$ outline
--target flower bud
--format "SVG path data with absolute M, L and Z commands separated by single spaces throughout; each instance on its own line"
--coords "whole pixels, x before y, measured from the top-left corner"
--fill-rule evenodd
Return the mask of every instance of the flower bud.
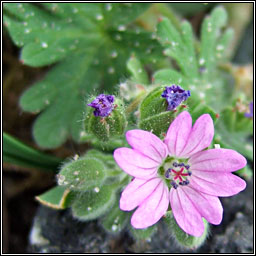
M 188 107 L 183 103 L 190 95 L 190 91 L 186 91 L 177 85 L 173 85 L 169 87 L 163 86 L 158 87 L 153 90 L 145 97 L 140 106 L 140 116 L 139 127 L 144 130 L 150 131 L 159 136 L 167 131 L 170 124 L 178 114 Z
M 123 134 L 126 126 L 126 120 L 124 112 L 123 103 L 120 99 L 118 99 L 111 95 L 100 94 L 96 97 L 90 99 L 92 100 L 88 105 L 89 107 L 85 118 L 84 125 L 85 130 L 88 134 L 96 137 L 102 141 L 107 141 L 111 137 L 119 136 Z

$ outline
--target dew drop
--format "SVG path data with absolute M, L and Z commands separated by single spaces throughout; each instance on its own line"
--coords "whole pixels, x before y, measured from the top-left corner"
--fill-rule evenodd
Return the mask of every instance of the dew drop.
M 155 33 L 152 33 L 151 38 L 152 39 L 156 39 L 156 37 L 157 37 Z
M 57 175 L 58 183 L 59 185 L 63 185 L 64 179 L 65 181 L 65 176 L 61 175 Z
M 78 174 L 79 176 L 79 171 L 75 171 L 73 174 L 77 176 Z
M 103 20 L 103 16 L 101 14 L 97 14 L 96 17 L 96 18 L 98 21 Z
M 48 46 L 49 45 L 45 42 L 42 42 L 41 44 L 42 48 L 47 48 Z
M 87 210 L 90 211 L 93 209 L 91 207 L 87 207 Z
M 69 183 L 66 181 L 64 181 L 64 185 L 68 185 Z
M 201 92 L 199 94 L 200 99 L 201 98 L 205 98 L 205 93 Z
M 119 25 L 118 27 L 118 31 L 125 31 L 126 30 L 126 26 L 124 25 Z
M 111 226 L 112 231 L 116 231 L 118 227 L 118 226 L 114 224 L 113 226 L 112 224 L 112 228 Z
M 119 54 L 115 51 L 112 51 L 111 56 L 112 58 L 116 58 L 118 55 Z
M 24 33 L 27 34 L 31 32 L 31 29 L 28 28 L 24 30 Z
M 138 73 L 142 73 L 142 69 L 140 69 L 139 68 Z
M 75 13 L 79 12 L 78 11 L 78 9 L 77 8 L 73 8 L 72 12 Z
M 73 183 L 71 186 L 70 184 L 70 188 L 74 188 L 74 187 Z
M 50 103 L 48 99 L 46 99 L 45 102 L 46 105 L 49 105 Z
M 111 11 L 112 9 L 112 5 L 109 3 L 107 3 L 105 7 L 107 11 Z
M 115 36 L 115 38 L 118 42 L 119 41 L 123 38 L 118 34 Z
M 79 181 L 81 179 L 78 177 L 74 180 Z
M 26 22 L 21 23 L 25 26 L 27 26 L 29 24 Z
M 217 45 L 216 49 L 219 51 L 222 51 L 224 48 L 224 46 L 222 45 Z
M 202 58 L 199 60 L 199 64 L 202 65 L 205 63 L 205 59 Z
M 108 70 L 108 73 L 111 74 L 115 73 L 115 69 L 112 67 L 111 66 Z
M 79 156 L 78 154 L 75 154 L 73 158 L 75 161 L 78 160 Z
M 119 220 L 119 216 L 117 216 L 114 221 L 115 224 L 117 224 Z
M 81 131 L 80 133 L 80 137 L 82 137 L 86 136 L 86 132 L 85 131 Z
M 94 190 L 96 193 L 99 193 L 100 190 L 99 187 L 95 187 Z

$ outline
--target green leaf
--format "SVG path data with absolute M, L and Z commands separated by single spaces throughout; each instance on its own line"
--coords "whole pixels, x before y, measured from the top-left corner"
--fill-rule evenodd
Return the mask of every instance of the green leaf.
M 58 181 L 59 185 L 63 185 L 73 190 L 86 191 L 99 186 L 102 184 L 106 175 L 105 172 L 105 166 L 101 161 L 94 157 L 85 156 L 71 162 L 63 166 L 58 176 Z
M 181 35 L 167 18 L 165 18 L 157 25 L 157 34 L 162 45 L 166 47 L 165 54 L 171 57 L 176 60 L 181 69 L 182 73 L 186 76 L 192 78 L 197 77 L 198 73 L 197 66 L 195 62 L 195 54 L 192 43 L 190 41 L 193 37 L 192 30 L 190 24 L 186 22 L 182 23 L 183 34 Z
M 3 135 L 3 161 L 7 163 L 9 163 L 20 166 L 33 168 L 37 168 L 42 170 L 53 171 L 57 170 L 58 165 L 61 163 L 62 159 L 53 156 L 47 155 L 28 146 L 23 143 L 10 135 L 4 132 Z
M 231 132 L 227 130 L 227 129 L 221 120 L 220 119 L 215 127 L 215 136 L 214 138 L 215 144 L 219 144 L 223 148 L 227 148 L 232 149 L 237 151 L 246 157 L 251 160 L 253 160 L 253 140 L 249 141 L 249 135 L 246 136 L 246 134 L 242 132 Z
M 126 212 L 120 210 L 119 205 L 119 201 L 117 201 L 110 211 L 102 221 L 102 223 L 101 223 L 104 229 L 109 232 L 114 234 L 118 233 L 123 230 L 129 220 L 130 214 Z
M 245 167 L 235 172 L 235 174 L 236 174 L 249 181 L 250 180 L 252 179 L 253 175 L 253 170 L 249 167 L 248 163 Z
M 132 75 L 131 80 L 134 82 L 143 84 L 147 84 L 149 83 L 147 74 L 142 65 L 140 61 L 134 56 L 130 57 L 130 58 L 127 63 L 127 67 L 129 71 L 130 71 Z
M 57 186 L 53 188 L 52 188 L 46 192 L 38 196 L 36 196 L 36 200 L 40 202 L 42 204 L 48 207 L 56 209 L 64 209 L 70 206 L 72 201 L 74 197 L 74 194 L 71 193 L 69 189 L 63 187 Z
M 145 32 L 142 28 L 139 34 L 129 24 L 148 8 L 149 4 L 97 3 L 43 3 L 39 4 L 23 3 L 4 3 L 4 23 L 14 42 L 17 46 L 22 47 L 21 58 L 25 65 L 42 66 L 57 63 L 46 75 L 43 80 L 36 83 L 24 93 L 20 100 L 20 104 L 23 110 L 35 113 L 42 112 L 34 123 L 33 134 L 38 145 L 43 148 L 56 148 L 65 142 L 70 135 L 75 141 L 79 141 L 82 128 L 82 124 L 84 104 L 84 98 L 89 96 L 92 91 L 102 86 L 111 93 L 115 84 L 119 82 L 120 74 L 127 77 L 126 62 L 132 52 L 137 55 L 143 64 L 156 61 L 156 56 L 160 56 L 160 48 L 156 41 L 151 39 L 151 33 Z M 150 47 L 150 53 L 146 51 Z
M 154 83 L 156 84 L 169 86 L 173 84 L 178 84 L 184 89 L 189 89 L 188 86 L 188 82 L 186 78 L 179 72 L 171 69 L 164 69 L 160 70 L 155 73 L 154 74 Z
M 202 101 L 201 100 L 196 98 L 197 97 L 191 97 L 189 98 L 188 98 L 187 102 L 189 109 L 189 111 L 192 117 L 193 121 L 196 121 L 201 115 L 205 114 L 209 114 L 213 120 L 214 123 L 216 123 L 218 119 L 218 115 L 219 116 L 212 108 L 207 105 Z
M 208 74 L 211 75 L 216 65 L 216 59 L 217 57 L 215 53 L 216 52 L 216 48 L 218 48 L 217 41 L 220 35 L 220 32 L 222 28 L 226 25 L 227 21 L 227 14 L 224 8 L 222 7 L 217 7 L 212 11 L 210 16 L 204 19 L 201 29 L 201 44 L 200 57 L 199 64 L 205 66 L 208 71 Z M 230 32 L 227 34 L 230 36 L 229 34 Z
M 115 201 L 116 197 L 115 186 L 111 185 L 103 185 L 96 190 L 94 189 L 91 190 L 81 194 L 77 197 L 75 201 L 72 205 L 72 212 L 74 217 L 79 219 L 82 220 L 86 221 L 95 219 L 101 216 L 111 209 L 111 208 Z

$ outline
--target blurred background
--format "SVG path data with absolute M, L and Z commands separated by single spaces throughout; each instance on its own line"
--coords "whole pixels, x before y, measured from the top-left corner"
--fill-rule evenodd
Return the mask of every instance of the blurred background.
M 38 204 L 34 197 L 51 187 L 55 181 L 55 173 L 46 169 L 42 170 L 19 163 L 20 159 L 4 161 L 3 168 L 3 253 L 25 253 L 28 245 L 28 239 L 29 233 Z M 3 131 L 31 147 L 42 151 L 36 144 L 32 136 L 32 125 L 37 115 L 23 112 L 19 106 L 19 99 L 24 90 L 29 87 L 36 81 L 40 80 L 50 67 L 34 68 L 24 65 L 19 61 L 20 49 L 15 46 L 10 38 L 5 28 L 3 31 Z M 239 64 L 251 64 L 253 60 L 253 4 L 247 3 L 227 3 L 223 4 L 229 13 L 229 25 L 235 29 L 235 38 L 232 46 L 235 51 L 233 62 Z M 192 23 L 195 34 L 199 36 L 199 29 L 202 20 L 211 10 L 216 4 L 214 3 L 205 4 L 195 3 L 170 3 L 169 6 L 178 17 L 187 19 Z M 55 156 L 57 165 L 58 159 L 68 157 L 84 151 L 88 145 L 77 145 L 73 141 L 69 140 L 62 146 L 54 150 L 45 150 L 44 153 Z M 8 144 L 11 148 L 12 143 L 18 143 L 6 137 L 4 143 L 4 154 Z M 157 13 L 149 22 L 155 23 L 159 15 Z

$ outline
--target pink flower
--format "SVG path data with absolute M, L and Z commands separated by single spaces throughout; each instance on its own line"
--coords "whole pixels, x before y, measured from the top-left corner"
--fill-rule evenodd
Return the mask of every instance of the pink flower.
M 126 133 L 126 137 L 128 142 L 132 148 L 119 148 L 114 151 L 114 159 L 123 170 L 134 178 L 130 184 L 126 187 L 122 193 L 120 201 L 120 209 L 126 211 L 130 211 L 138 207 L 132 216 L 131 223 L 134 228 L 142 229 L 150 226 L 158 222 L 168 209 L 170 203 L 174 217 L 179 226 L 187 233 L 194 236 L 201 236 L 204 230 L 204 226 L 202 218 L 205 218 L 208 222 L 217 225 L 221 223 L 223 210 L 219 197 L 225 197 L 234 195 L 245 189 L 246 185 L 245 181 L 230 172 L 243 168 L 246 164 L 246 160 L 242 155 L 231 149 L 211 149 L 205 150 L 211 143 L 214 133 L 214 129 L 213 122 L 209 114 L 204 114 L 200 116 L 192 127 L 192 118 L 188 112 L 184 111 L 171 123 L 164 141 L 162 141 L 156 136 L 149 132 L 141 130 L 131 130 Z

